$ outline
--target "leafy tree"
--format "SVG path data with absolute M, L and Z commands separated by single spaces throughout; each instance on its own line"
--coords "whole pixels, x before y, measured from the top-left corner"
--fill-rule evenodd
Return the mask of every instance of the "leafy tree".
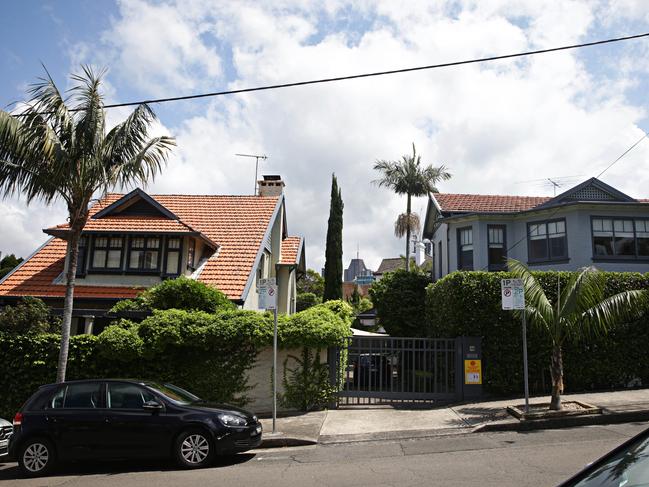
M 324 278 L 319 273 L 312 269 L 308 269 L 307 272 L 300 277 L 297 282 L 297 293 L 312 293 L 321 299 L 324 292 Z
M 381 177 L 373 182 L 379 186 L 391 188 L 398 195 L 407 195 L 407 208 L 405 213 L 400 215 L 395 224 L 395 234 L 399 237 L 406 236 L 406 270 L 410 270 L 410 240 L 412 232 L 418 232 L 420 227 L 419 217 L 411 212 L 411 197 L 427 196 L 430 192 L 438 192 L 435 185 L 441 181 L 450 179 L 451 175 L 444 166 L 434 167 L 430 165 L 422 167 L 421 162 L 421 156 L 416 154 L 414 142 L 412 155 L 404 155 L 401 160 L 392 161 L 382 160 L 377 160 L 373 168 L 381 173 Z
M 4 277 L 7 274 L 22 262 L 24 258 L 18 258 L 13 254 L 9 254 L 0 260 L 0 278 Z
M 342 287 L 343 277 L 343 265 L 342 258 L 343 254 L 342 243 L 343 217 L 343 203 L 340 189 L 337 182 L 336 176 L 332 174 L 331 200 L 330 205 L 330 213 L 328 223 L 325 257 L 325 269 L 323 301 L 335 300 L 342 299 L 343 295 Z
M 296 299 L 296 311 L 299 312 L 307 309 L 321 303 L 321 299 L 316 294 L 309 292 L 303 292 L 297 294 Z
M 27 296 L 22 298 L 14 305 L 5 306 L 0 312 L 0 331 L 15 335 L 20 335 L 30 333 L 42 333 L 58 331 L 60 324 L 60 320 L 51 316 L 49 307 L 40 299 L 33 297 Z
M 532 273 L 520 262 L 509 259 L 509 269 L 515 277 L 523 279 L 525 291 L 526 309 L 523 311 L 534 325 L 544 330 L 552 341 L 551 367 L 552 387 L 550 410 L 561 410 L 561 394 L 563 390 L 563 366 L 562 347 L 568 337 L 583 339 L 593 334 L 606 333 L 615 323 L 639 314 L 643 309 L 647 301 L 647 291 L 636 290 L 620 292 L 605 299 L 606 276 L 593 267 L 587 267 L 571 274 L 569 281 L 558 293 L 554 303 L 548 298 L 542 286 Z
M 426 287 L 430 282 L 429 276 L 416 270 L 410 271 L 399 269 L 393 272 L 386 273 L 380 280 L 372 284 L 369 291 L 372 302 L 377 311 L 377 316 L 381 325 L 390 336 L 415 337 L 424 336 L 425 328 L 425 305 Z
M 65 381 L 73 305 L 75 278 L 78 256 L 78 245 L 81 233 L 88 219 L 90 202 L 98 195 L 104 194 L 118 185 L 123 187 L 146 183 L 160 171 L 174 142 L 173 138 L 165 136 L 149 138 L 149 129 L 156 116 L 146 104 L 139 105 L 126 120 L 107 132 L 103 98 L 100 90 L 104 72 L 96 73 L 89 67 L 83 67 L 83 75 L 73 75 L 72 79 L 76 84 L 65 99 L 48 73 L 29 89 L 30 98 L 21 114 L 13 114 L 0 110 L 0 194 L 6 196 L 22 192 L 28 203 L 37 199 L 49 204 L 59 199 L 65 202 L 68 211 L 67 252 L 66 286 L 60 351 L 57 372 L 57 382 Z

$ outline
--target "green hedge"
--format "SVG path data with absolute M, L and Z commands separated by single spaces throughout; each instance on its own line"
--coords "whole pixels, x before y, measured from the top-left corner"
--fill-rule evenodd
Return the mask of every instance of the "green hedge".
M 426 298 L 426 334 L 432 337 L 481 336 L 482 340 L 484 376 L 483 380 L 486 390 L 500 394 L 519 394 L 523 389 L 521 321 L 513 318 L 513 312 L 501 310 L 500 280 L 512 276 L 505 272 L 455 272 L 428 286 Z M 649 384 L 649 313 L 634 323 L 619 324 L 606 335 L 576 342 L 568 341 L 564 348 L 565 392 L 618 388 L 636 384 L 639 379 L 643 385 Z M 530 387 L 531 393 L 547 393 L 550 389 L 551 381 L 549 371 L 550 343 L 543 331 L 528 325 L 528 350 Z M 626 290 L 649 288 L 649 274 L 607 272 L 606 296 Z M 554 303 L 557 292 L 557 275 L 562 286 L 567 284 L 569 272 L 535 272 L 535 276 L 539 279 L 549 299 Z
M 68 380 L 98 377 L 131 377 L 170 382 L 185 388 L 208 400 L 238 404 L 246 404 L 248 388 L 247 372 L 253 366 L 259 349 L 272 345 L 273 319 L 271 314 L 240 310 L 222 310 L 215 313 L 172 309 L 158 310 L 138 324 L 122 320 L 117 324 L 108 327 L 98 336 L 83 335 L 71 337 Z M 12 417 L 19 407 L 40 385 L 53 382 L 55 378 L 60 336 L 55 334 L 12 335 L 0 332 L 0 349 L 3 355 L 0 365 L 0 417 Z M 338 345 L 350 334 L 351 308 L 346 302 L 332 302 L 316 306 L 291 316 L 280 316 L 278 320 L 278 334 L 280 346 L 287 348 L 310 347 L 317 349 Z

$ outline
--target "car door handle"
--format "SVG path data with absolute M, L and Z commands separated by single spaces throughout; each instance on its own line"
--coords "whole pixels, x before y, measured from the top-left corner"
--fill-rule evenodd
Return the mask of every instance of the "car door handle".
M 105 417 L 104 420 L 105 423 L 109 423 L 111 422 L 111 418 L 109 417 Z
M 59 418 L 51 416 L 46 416 L 46 421 L 52 423 L 57 423 L 62 422 Z

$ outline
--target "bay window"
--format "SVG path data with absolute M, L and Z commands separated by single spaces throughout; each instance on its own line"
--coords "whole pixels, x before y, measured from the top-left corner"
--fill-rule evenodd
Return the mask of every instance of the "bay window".
M 649 220 L 643 219 L 605 217 L 593 217 L 592 224 L 593 254 L 595 258 L 633 259 L 640 258 L 649 258 Z

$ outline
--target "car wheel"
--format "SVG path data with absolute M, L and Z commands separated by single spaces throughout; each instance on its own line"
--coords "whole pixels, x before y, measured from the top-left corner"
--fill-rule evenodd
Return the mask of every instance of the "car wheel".
M 45 475 L 52 469 L 56 461 L 56 454 L 53 446 L 51 442 L 42 438 L 34 438 L 26 441 L 21 447 L 19 451 L 18 464 L 21 471 L 25 476 L 34 477 Z
M 210 464 L 214 457 L 214 445 L 208 434 L 202 430 L 198 429 L 191 429 L 180 434 L 175 442 L 174 453 L 177 462 L 184 468 L 200 468 Z

